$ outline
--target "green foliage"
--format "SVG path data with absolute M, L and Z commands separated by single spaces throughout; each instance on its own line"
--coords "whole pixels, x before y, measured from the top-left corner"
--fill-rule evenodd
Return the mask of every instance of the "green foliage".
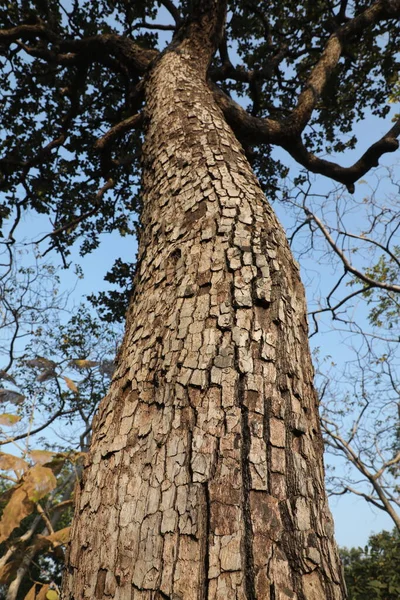
M 397 293 L 375 288 L 364 293 L 364 297 L 368 298 L 368 303 L 371 307 L 369 315 L 369 319 L 372 325 L 389 329 L 397 329 L 400 321 L 400 300 Z M 397 285 L 400 280 L 400 246 L 394 246 L 392 250 L 391 256 L 383 255 L 379 258 L 378 262 L 365 270 L 366 275 L 378 282 L 386 284 L 393 284 Z
M 342 549 L 340 553 L 343 562 L 346 582 L 350 600 L 397 600 L 400 596 L 400 533 L 397 529 L 390 533 L 386 531 L 371 536 L 364 549 L 360 548 Z

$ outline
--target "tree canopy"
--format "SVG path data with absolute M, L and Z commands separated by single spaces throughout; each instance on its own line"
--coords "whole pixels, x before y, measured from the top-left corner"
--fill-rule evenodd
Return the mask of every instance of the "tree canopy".
M 58 0 L 18 1 L 0 6 L 1 93 L 0 186 L 4 193 L 1 209 L 1 220 L 12 218 L 13 225 L 7 235 L 9 244 L 23 212 L 33 210 L 48 216 L 52 227 L 40 248 L 55 248 L 67 263 L 71 245 L 78 239 L 82 255 L 96 247 L 103 232 L 118 231 L 122 236 L 135 231 L 141 198 L 132 191 L 140 178 L 140 158 L 143 97 L 143 79 L 147 70 L 193 9 L 191 1 L 138 1 L 62 2 Z M 354 147 L 353 124 L 369 113 L 384 117 L 390 109 L 386 101 L 395 92 L 397 83 L 399 31 L 396 21 L 400 9 L 396 0 L 323 2 L 245 2 L 229 1 L 225 36 L 209 70 L 210 82 L 227 119 L 244 145 L 269 198 L 274 197 L 279 177 L 286 169 L 271 157 L 271 145 L 281 146 L 301 165 L 339 181 L 352 190 L 355 181 L 378 162 L 380 155 L 398 148 L 399 120 L 350 167 L 343 167 L 320 156 Z M 107 279 L 122 286 L 123 293 L 97 299 L 109 313 L 122 318 L 134 261 L 119 260 Z M 237 98 L 248 107 L 245 112 L 232 98 Z
M 400 593 L 400 535 L 397 529 L 392 532 L 385 531 L 371 536 L 364 548 L 342 548 L 341 553 L 349 596 L 349 600 L 396 600 Z

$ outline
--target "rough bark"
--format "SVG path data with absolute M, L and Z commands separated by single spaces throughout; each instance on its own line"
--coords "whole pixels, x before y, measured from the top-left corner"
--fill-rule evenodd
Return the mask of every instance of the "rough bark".
M 308 342 L 304 291 L 284 233 L 265 198 L 239 144 L 223 116 L 196 65 L 177 50 L 162 55 L 148 79 L 146 94 L 147 135 L 144 148 L 143 211 L 138 270 L 118 369 L 108 396 L 102 402 L 95 424 L 91 452 L 78 495 L 64 590 L 64 600 L 91 598 L 201 600 L 343 600 L 345 594 L 324 487 L 323 450 Z

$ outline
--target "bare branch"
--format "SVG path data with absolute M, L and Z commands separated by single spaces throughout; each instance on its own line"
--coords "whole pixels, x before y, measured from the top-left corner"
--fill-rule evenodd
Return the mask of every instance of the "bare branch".
M 372 287 L 378 288 L 398 293 L 400 292 L 400 285 L 396 285 L 379 281 L 368 276 L 354 267 L 349 261 L 343 251 L 335 243 L 328 230 L 319 218 L 306 207 L 304 207 L 305 214 L 316 223 L 332 249 L 340 258 L 346 270 L 354 275 L 359 279 Z
M 102 152 L 108 148 L 111 143 L 117 138 L 120 137 L 129 130 L 134 129 L 140 126 L 143 122 L 143 113 L 139 113 L 125 119 L 114 126 L 103 136 L 95 142 L 94 148 L 99 151 Z
M 336 433 L 328 426 L 332 423 L 327 419 L 322 417 L 321 422 L 324 431 L 328 437 L 328 444 L 332 444 L 337 449 L 344 454 L 349 462 L 355 466 L 356 468 L 366 479 L 370 483 L 382 504 L 382 510 L 385 510 L 392 519 L 396 526 L 400 530 L 400 517 L 394 509 L 374 473 L 371 473 L 364 462 L 360 458 L 357 453 L 348 441 L 345 440 L 337 431 L 337 427 L 335 424 Z M 359 495 L 363 495 L 360 491 Z
M 47 234 L 46 233 L 43 237 L 33 243 L 39 244 L 49 237 L 55 238 L 58 234 L 67 230 L 75 228 L 78 224 L 84 221 L 91 216 L 97 213 L 100 209 L 99 201 L 104 196 L 105 192 L 114 187 L 115 183 L 111 177 L 97 193 L 94 201 L 96 205 L 91 210 L 81 215 L 75 219 L 61 226 Z

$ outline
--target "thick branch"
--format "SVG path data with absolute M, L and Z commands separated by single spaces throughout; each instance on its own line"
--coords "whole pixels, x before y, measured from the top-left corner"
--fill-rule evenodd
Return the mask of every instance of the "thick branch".
M 30 52 L 35 51 L 39 57 L 57 64 L 63 64 L 69 61 L 76 62 L 77 56 L 84 57 L 90 62 L 101 62 L 106 61 L 108 66 L 110 55 L 123 65 L 132 69 L 139 75 L 144 74 L 150 64 L 158 55 L 158 51 L 142 48 L 131 40 L 125 37 L 115 34 L 107 34 L 92 36 L 87 38 L 70 40 L 58 38 L 52 31 L 43 24 L 39 23 L 34 25 L 22 25 L 6 30 L 0 30 L 0 46 L 6 47 L 20 40 L 32 42 L 39 40 L 50 42 L 50 49 L 42 48 L 35 48 Z
M 103 136 L 99 139 L 97 141 L 94 146 L 95 149 L 101 152 L 105 151 L 110 145 L 114 141 L 128 131 L 136 128 L 143 123 L 143 113 L 139 113 L 125 119 L 114 126 Z
M 395 10 L 389 8 L 387 0 L 378 0 L 374 4 L 339 28 L 336 31 L 329 39 L 319 60 L 312 70 L 303 90 L 298 99 L 297 105 L 288 119 L 287 124 L 293 134 L 299 135 L 304 129 L 309 121 L 312 113 L 330 76 L 337 65 L 342 53 L 344 45 L 367 28 L 383 19 L 393 17 L 400 13 L 399 7 Z M 390 4 L 397 4 L 393 2 Z
M 254 117 L 248 113 L 244 109 L 221 90 L 215 83 L 208 82 L 214 94 L 214 98 L 223 112 L 226 119 L 229 124 L 235 132 L 240 141 L 248 144 L 255 145 L 266 143 L 270 143 L 280 145 L 284 136 L 285 128 L 281 123 L 272 119 L 263 119 Z
M 290 138 L 284 141 L 280 145 L 299 163 L 312 172 L 322 174 L 345 185 L 350 193 L 354 193 L 354 184 L 358 179 L 362 177 L 372 168 L 378 166 L 379 160 L 383 154 L 396 151 L 400 145 L 397 139 L 400 134 L 400 118 L 395 124 L 383 137 L 368 148 L 358 161 L 349 167 L 343 167 L 333 162 L 318 157 L 307 150 L 300 138 Z
M 179 25 L 181 24 L 182 20 L 181 14 L 172 1 L 173 0 L 160 0 L 161 4 L 167 9 L 173 18 L 176 24 Z
M 343 167 L 333 162 L 318 157 L 307 150 L 299 136 L 293 136 L 286 123 L 267 118 L 260 118 L 254 117 L 248 113 L 239 105 L 222 91 L 218 86 L 210 82 L 210 86 L 213 91 L 215 99 L 224 113 L 226 119 L 241 141 L 253 145 L 268 143 L 276 144 L 283 148 L 300 164 L 309 170 L 326 176 L 345 185 L 352 194 L 354 190 L 354 183 L 371 169 L 379 164 L 379 160 L 383 154 L 396 151 L 399 146 L 398 138 L 400 134 L 400 118 L 395 124 L 383 137 L 368 148 L 358 161 L 349 167 Z

